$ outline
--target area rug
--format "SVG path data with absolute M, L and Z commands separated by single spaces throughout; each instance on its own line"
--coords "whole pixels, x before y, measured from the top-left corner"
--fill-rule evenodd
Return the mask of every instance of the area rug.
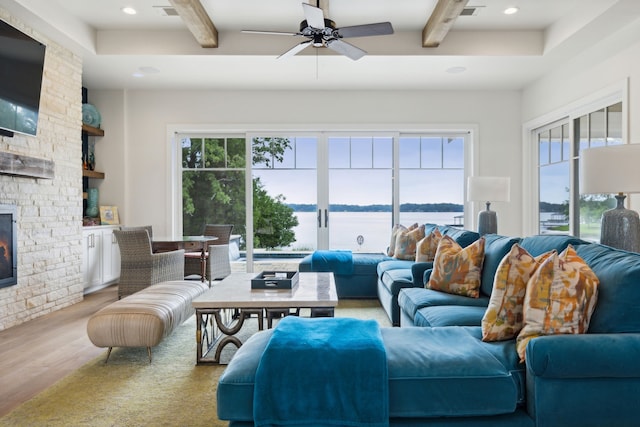
M 173 334 L 153 349 L 153 362 L 149 363 L 145 348 L 118 348 L 113 350 L 108 363 L 104 364 L 106 353 L 88 363 L 0 419 L 0 426 L 41 426 L 54 427 L 87 426 L 95 427 L 114 426 L 226 426 L 227 422 L 218 420 L 216 410 L 216 388 L 218 379 L 224 369 L 224 365 L 196 366 L 195 317 L 191 317 L 175 330 Z M 341 300 L 336 310 L 335 316 L 377 320 L 383 326 L 391 326 L 388 318 L 377 300 Z M 257 330 L 257 321 L 250 319 L 241 332 L 245 339 Z M 233 357 L 233 346 L 226 346 L 223 359 Z

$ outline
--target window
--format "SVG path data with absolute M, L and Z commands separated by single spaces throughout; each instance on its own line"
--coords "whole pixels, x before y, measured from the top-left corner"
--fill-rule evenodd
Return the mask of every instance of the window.
M 581 195 L 579 189 L 579 160 L 581 151 L 586 148 L 622 144 L 622 103 L 618 102 L 600 109 L 536 130 L 538 149 L 538 182 L 539 234 L 574 234 L 586 240 L 599 241 L 600 233 L 600 221 L 602 212 L 615 206 L 615 200 L 611 194 L 593 195 Z M 570 131 L 570 123 L 573 123 L 573 132 Z
M 399 199 L 400 207 L 399 222 L 404 224 L 421 223 L 431 223 L 463 226 L 464 210 L 464 190 L 465 186 L 464 143 L 465 138 L 461 136 L 435 136 L 423 135 L 411 136 L 400 136 L 399 157 Z
M 548 234 L 552 233 L 569 234 L 569 202 L 571 183 L 571 150 L 568 123 L 564 123 L 538 133 L 539 159 L 539 202 L 540 234 Z
M 622 144 L 622 103 L 617 103 L 604 108 L 584 115 L 574 120 L 577 135 L 576 148 L 578 155 L 575 161 L 576 171 L 579 166 L 579 153 L 583 150 L 588 148 Z M 615 207 L 616 202 L 613 194 L 589 194 L 581 195 L 577 194 L 577 204 L 579 208 L 579 221 L 577 221 L 575 234 L 586 240 L 595 241 L 600 241 L 601 221 L 602 213 L 606 210 Z
M 245 136 L 196 136 L 178 135 L 181 150 L 182 214 L 183 235 L 201 235 L 205 224 L 234 224 L 234 234 L 244 234 L 246 214 L 245 195 Z

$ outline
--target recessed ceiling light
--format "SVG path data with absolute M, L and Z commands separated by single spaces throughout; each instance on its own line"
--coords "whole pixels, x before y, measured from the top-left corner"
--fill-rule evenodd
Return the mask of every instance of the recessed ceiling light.
M 140 72 L 134 72 L 132 75 L 133 77 L 138 78 L 142 78 L 144 77 L 144 73 Z
M 508 7 L 502 12 L 507 15 L 511 15 L 516 13 L 520 10 L 519 9 L 518 7 Z
M 460 66 L 455 66 L 447 69 L 446 70 L 447 73 L 453 74 L 457 74 L 465 72 L 467 70 L 466 67 Z
M 124 7 L 120 10 L 124 13 L 129 15 L 133 15 L 137 14 L 137 10 L 132 7 Z

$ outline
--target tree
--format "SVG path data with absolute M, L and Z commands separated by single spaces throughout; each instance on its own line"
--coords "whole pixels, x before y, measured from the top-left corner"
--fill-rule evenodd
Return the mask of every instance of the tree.
M 609 194 L 594 194 L 590 195 L 580 195 L 580 215 L 584 218 L 586 223 L 589 224 L 599 223 L 601 219 L 603 212 L 614 207 L 616 203 L 615 199 Z
M 242 242 L 246 242 L 246 228 L 244 224 L 246 216 L 245 193 L 245 140 L 241 138 L 193 138 L 182 141 L 183 166 L 191 170 L 182 173 L 183 212 L 183 234 L 201 234 L 205 223 L 228 223 L 235 224 L 234 233 L 242 235 Z M 258 178 L 253 178 L 254 226 L 254 247 L 274 248 L 281 246 L 287 246 L 295 241 L 295 235 L 292 229 L 298 222 L 293 210 L 284 204 L 285 199 L 283 195 L 270 196 Z M 283 160 L 285 151 L 290 147 L 290 141 L 286 138 L 253 138 L 252 143 L 252 164 L 271 168 L 275 163 Z
M 254 246 L 272 249 L 278 247 L 287 246 L 295 241 L 295 235 L 292 229 L 298 225 L 298 220 L 294 213 L 293 209 L 289 207 L 285 203 L 285 197 L 281 194 L 274 197 L 269 196 L 259 178 L 253 178 L 254 225 Z

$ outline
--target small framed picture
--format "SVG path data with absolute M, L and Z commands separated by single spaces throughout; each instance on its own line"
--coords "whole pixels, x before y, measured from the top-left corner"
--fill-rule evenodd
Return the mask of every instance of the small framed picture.
M 100 206 L 99 208 L 100 212 L 100 216 L 101 224 L 108 225 L 119 225 L 119 220 L 118 211 L 116 206 Z

